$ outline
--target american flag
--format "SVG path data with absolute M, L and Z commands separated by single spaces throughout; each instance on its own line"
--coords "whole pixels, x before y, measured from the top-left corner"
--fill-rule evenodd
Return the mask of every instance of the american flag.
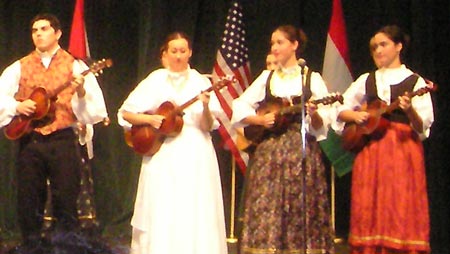
M 245 39 L 246 35 L 242 9 L 241 5 L 237 1 L 233 1 L 228 13 L 222 40 L 222 44 L 218 51 L 212 74 L 214 82 L 221 77 L 232 76 L 236 79 L 234 86 L 229 86 L 221 91 L 220 93 L 216 91 L 217 96 L 225 113 L 226 114 L 218 118 L 222 125 L 219 128 L 219 132 L 223 139 L 227 147 L 231 152 L 239 168 L 244 172 L 246 168 L 246 161 L 236 145 L 235 139 L 236 135 L 236 130 L 231 125 L 232 107 L 231 107 L 233 99 L 237 98 L 248 86 L 251 81 L 250 64 L 248 58 L 248 50 Z

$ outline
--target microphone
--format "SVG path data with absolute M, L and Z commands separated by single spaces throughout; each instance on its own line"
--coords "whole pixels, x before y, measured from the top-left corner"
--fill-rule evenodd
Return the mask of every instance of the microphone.
M 107 117 L 103 118 L 103 122 L 102 120 L 104 126 L 109 126 L 110 122 L 111 122 L 109 117 Z
M 300 58 L 297 60 L 297 64 L 303 69 L 306 65 L 306 60 L 302 58 Z
M 306 60 L 302 58 L 300 58 L 297 60 L 297 64 L 301 67 L 301 74 L 303 75 L 305 71 L 306 64 Z

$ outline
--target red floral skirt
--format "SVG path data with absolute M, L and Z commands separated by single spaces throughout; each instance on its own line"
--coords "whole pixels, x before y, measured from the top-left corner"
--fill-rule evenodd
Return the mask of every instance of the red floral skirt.
M 322 161 L 322 155 L 319 144 L 314 140 L 308 140 L 306 147 L 307 160 L 302 168 L 302 141 L 299 125 L 293 125 L 290 130 L 278 137 L 272 137 L 262 142 L 256 149 L 253 161 L 248 168 L 249 172 L 247 176 L 243 216 L 243 227 L 240 240 L 241 254 L 294 254 L 298 253 L 327 254 L 334 254 L 334 248 L 333 243 L 334 235 L 330 221 L 330 207 L 328 197 L 329 193 L 327 186 L 325 168 Z

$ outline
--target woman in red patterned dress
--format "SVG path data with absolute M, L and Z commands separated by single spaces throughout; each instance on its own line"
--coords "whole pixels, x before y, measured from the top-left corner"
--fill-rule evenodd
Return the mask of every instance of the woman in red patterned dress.
M 363 107 L 365 102 L 373 106 L 375 101 L 383 101 L 388 105 L 398 100 L 398 108 L 387 115 L 382 116 L 380 121 L 385 123 L 386 128 L 383 132 L 374 131 L 363 148 L 356 155 L 353 168 L 351 199 L 351 216 L 349 242 L 352 254 L 393 253 L 429 253 L 429 218 L 424 156 L 422 140 L 428 137 L 434 118 L 431 97 L 429 93 L 411 98 L 405 94 L 427 86 L 425 80 L 402 64 L 401 56 L 407 45 L 408 37 L 396 26 L 385 26 L 375 33 L 370 42 L 370 48 L 373 59 L 378 70 L 361 75 L 344 93 L 344 105 L 339 109 L 338 120 L 342 122 L 353 123 L 361 126 L 374 116 L 365 111 L 354 110 Z

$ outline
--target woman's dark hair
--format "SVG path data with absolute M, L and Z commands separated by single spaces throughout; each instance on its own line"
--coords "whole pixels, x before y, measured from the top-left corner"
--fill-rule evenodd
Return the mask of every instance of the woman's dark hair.
M 299 57 L 304 51 L 306 47 L 308 39 L 306 35 L 302 29 L 297 28 L 292 25 L 283 25 L 276 28 L 275 31 L 280 31 L 284 33 L 289 41 L 293 43 L 296 41 L 300 44 L 299 45 L 297 49 L 297 57 Z
M 167 50 L 167 45 L 165 44 L 161 46 L 159 52 L 159 57 L 161 60 L 163 56 L 165 51 Z
M 406 52 L 408 47 L 409 47 L 410 39 L 409 35 L 408 35 L 402 31 L 402 30 L 399 26 L 395 25 L 388 25 L 379 29 L 375 34 L 382 33 L 384 34 L 391 40 L 396 44 L 402 43 L 402 49 L 400 53 L 402 57 Z
M 37 21 L 41 20 L 45 20 L 49 21 L 51 27 L 56 31 L 61 30 L 61 25 L 59 20 L 55 15 L 47 13 L 42 13 L 37 15 L 31 20 L 30 25 L 31 30 L 33 26 L 33 24 Z
M 190 49 L 191 51 L 192 49 L 191 41 L 188 35 L 182 32 L 178 31 L 177 31 L 170 34 L 166 37 L 166 39 L 160 49 L 161 50 L 160 52 L 162 56 L 162 52 L 168 49 L 168 45 L 170 41 L 178 39 L 184 39 L 187 41 L 189 50 Z

